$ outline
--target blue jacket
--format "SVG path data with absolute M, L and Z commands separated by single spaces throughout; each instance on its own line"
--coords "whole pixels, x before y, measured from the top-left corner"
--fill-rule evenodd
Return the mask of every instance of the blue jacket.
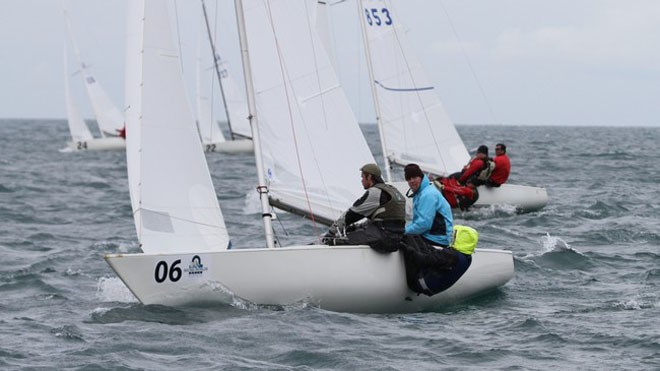
M 432 241 L 440 245 L 447 246 L 451 243 L 453 224 L 453 218 L 450 206 L 437 188 L 432 184 L 424 174 L 418 191 L 413 194 L 413 221 L 405 226 L 405 234 L 416 235 L 421 235 L 428 240 Z

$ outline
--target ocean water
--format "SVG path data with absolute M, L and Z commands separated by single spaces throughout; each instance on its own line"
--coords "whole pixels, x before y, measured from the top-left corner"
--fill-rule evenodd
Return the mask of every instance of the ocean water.
M 125 156 L 122 152 L 59 153 L 68 136 L 64 120 L 3 120 L 0 129 L 0 369 L 151 370 L 471 370 L 660 370 L 660 163 L 656 158 L 660 128 L 458 126 L 469 149 L 485 143 L 492 149 L 499 140 L 507 144 L 512 163 L 511 183 L 546 186 L 550 204 L 541 211 L 520 215 L 504 207 L 454 215 L 458 222 L 478 228 L 481 247 L 511 249 L 515 258 L 515 277 L 498 291 L 436 312 L 399 315 L 372 315 L 329 312 L 303 303 L 290 307 L 263 307 L 242 303 L 222 306 L 188 307 L 144 306 L 137 302 L 102 259 L 104 253 L 138 252 L 127 186 Z M 208 154 L 207 159 L 234 246 L 256 246 L 263 243 L 259 207 L 252 191 L 256 178 L 251 156 Z M 274 228 L 282 241 L 303 241 L 323 229 L 297 217 L 280 213 Z M 376 127 L 366 125 L 362 127 L 375 153 L 379 154 Z

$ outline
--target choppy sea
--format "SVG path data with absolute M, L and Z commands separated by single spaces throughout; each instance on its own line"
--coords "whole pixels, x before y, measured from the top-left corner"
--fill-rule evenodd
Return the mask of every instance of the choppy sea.
M 290 307 L 262 307 L 238 303 L 222 306 L 188 307 L 144 306 L 137 301 L 101 258 L 106 253 L 139 252 L 128 193 L 124 152 L 59 153 L 69 135 L 65 120 L 5 120 L 0 122 L 0 369 L 53 370 L 453 370 L 660 370 L 660 162 L 657 158 L 660 128 L 465 126 L 457 127 L 468 148 L 505 142 L 512 162 L 511 183 L 546 186 L 550 204 L 541 211 L 521 215 L 504 207 L 454 215 L 457 221 L 479 229 L 481 247 L 511 249 L 515 258 L 515 276 L 505 287 L 485 296 L 431 313 L 380 315 L 336 313 L 303 304 Z M 206 156 L 234 246 L 262 244 L 260 211 L 252 191 L 256 177 L 251 156 L 210 154 Z M 303 241 L 319 231 L 310 222 L 281 212 L 274 228 L 281 240 Z M 375 125 L 362 127 L 376 155 L 380 154 Z

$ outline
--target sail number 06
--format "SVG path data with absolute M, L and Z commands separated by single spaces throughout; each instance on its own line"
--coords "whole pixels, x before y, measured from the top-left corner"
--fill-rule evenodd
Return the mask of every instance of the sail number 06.
M 156 265 L 154 275 L 155 280 L 157 283 L 161 283 L 165 281 L 169 277 L 170 281 L 177 282 L 182 276 L 183 270 L 178 266 L 181 262 L 181 259 L 177 259 L 168 267 L 167 261 L 159 261 Z
M 384 23 L 384 24 L 390 26 L 393 22 L 389 10 L 385 8 L 380 9 L 380 12 L 376 7 L 371 9 L 364 9 L 365 11 L 366 19 L 369 26 L 374 26 L 372 25 L 380 26 Z M 382 17 L 384 18 L 384 22 L 383 21 Z

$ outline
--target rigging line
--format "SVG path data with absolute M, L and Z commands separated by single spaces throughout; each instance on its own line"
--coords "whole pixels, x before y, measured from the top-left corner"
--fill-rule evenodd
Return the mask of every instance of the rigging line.
M 408 60 L 402 46 L 401 40 L 397 31 L 398 27 L 393 25 L 392 31 L 396 40 L 404 62 L 412 83 L 412 86 L 417 86 L 417 84 L 414 80 L 414 75 L 412 74 L 410 64 Z M 442 166 L 447 170 L 447 164 L 445 160 L 440 151 L 440 145 L 437 138 L 435 136 L 433 130 L 430 130 L 430 134 L 432 139 L 435 146 L 438 151 L 439 158 L 442 163 Z M 415 94 L 424 114 L 425 120 L 430 127 L 432 124 L 429 117 L 421 98 L 420 92 L 418 89 Z
M 449 14 L 442 0 L 439 1 L 439 2 L 446 16 L 451 29 L 454 36 L 458 42 L 461 49 L 463 55 L 466 60 L 471 73 L 485 101 L 488 108 L 490 114 L 492 118 L 496 124 L 500 124 L 499 120 L 496 117 L 493 109 L 482 85 L 479 80 L 468 56 L 460 39 Z
M 183 74 L 184 71 L 183 60 L 184 59 L 180 57 L 182 56 L 181 42 L 180 27 L 178 15 L 178 9 L 177 2 L 178 1 L 174 0 L 174 6 L 176 25 L 176 30 L 178 42 L 178 47 L 179 57 L 181 65 L 181 70 Z
M 297 141 L 295 126 L 293 126 L 293 117 L 288 89 L 287 88 L 287 78 L 288 74 L 285 68 L 282 57 L 280 44 L 275 30 L 270 3 L 265 0 L 265 6 L 268 14 L 272 32 L 274 39 L 279 62 L 280 70 L 283 80 L 284 90 L 287 100 L 287 107 L 289 115 L 289 121 L 291 124 L 291 128 L 299 171 L 301 175 L 301 180 L 306 200 L 310 213 L 311 220 L 316 234 L 319 234 L 314 214 L 311 206 L 301 163 L 301 159 Z

